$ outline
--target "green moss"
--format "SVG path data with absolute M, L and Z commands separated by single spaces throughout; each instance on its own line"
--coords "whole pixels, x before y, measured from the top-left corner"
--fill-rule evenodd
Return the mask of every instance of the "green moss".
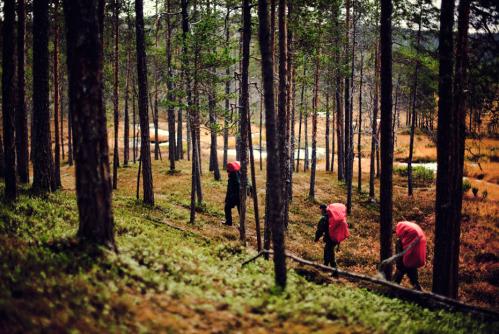
M 465 315 L 440 311 L 431 311 L 412 304 L 341 284 L 319 285 L 309 281 L 290 269 L 287 289 L 282 292 L 275 291 L 273 283 L 273 265 L 271 261 L 259 260 L 242 269 L 240 264 L 252 254 L 235 241 L 214 242 L 156 222 L 168 220 L 178 224 L 187 224 L 188 211 L 182 203 L 163 198 L 159 200 L 159 207 L 149 208 L 126 196 L 114 196 L 114 208 L 118 254 L 96 247 L 80 244 L 75 238 L 78 219 L 74 194 L 60 191 L 43 200 L 22 195 L 17 203 L 10 206 L 0 204 L 0 316 L 10 330 L 29 331 L 36 329 L 90 332 L 126 332 L 151 331 L 150 322 L 140 323 L 136 316 L 136 303 L 142 303 L 152 296 L 168 298 L 186 306 L 193 312 L 203 314 L 207 317 L 217 311 L 219 307 L 236 316 L 251 316 L 265 323 L 270 329 L 280 321 L 288 320 L 315 330 L 339 327 L 362 328 L 366 331 L 397 333 L 443 333 L 492 332 L 498 329 L 496 324 L 481 323 Z M 166 316 L 158 313 L 159 318 Z

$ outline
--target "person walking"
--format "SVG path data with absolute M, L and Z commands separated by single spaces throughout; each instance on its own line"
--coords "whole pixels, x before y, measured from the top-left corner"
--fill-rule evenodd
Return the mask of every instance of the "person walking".
M 225 215 L 225 220 L 224 224 L 228 226 L 233 226 L 232 217 L 232 208 L 237 207 L 238 213 L 240 210 L 240 197 L 239 193 L 240 189 L 240 165 L 238 161 L 234 161 L 227 164 L 228 179 L 227 190 L 225 200 L 225 209 L 224 207 Z

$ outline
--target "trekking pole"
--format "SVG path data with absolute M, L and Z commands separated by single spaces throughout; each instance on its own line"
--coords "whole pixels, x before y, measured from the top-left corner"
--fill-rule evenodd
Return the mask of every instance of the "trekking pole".
M 382 261 L 377 267 L 378 273 L 382 278 L 386 280 L 386 277 L 383 271 L 384 268 L 398 259 L 403 256 L 419 242 L 419 237 L 417 237 L 408 247 L 401 252 L 394 255 Z

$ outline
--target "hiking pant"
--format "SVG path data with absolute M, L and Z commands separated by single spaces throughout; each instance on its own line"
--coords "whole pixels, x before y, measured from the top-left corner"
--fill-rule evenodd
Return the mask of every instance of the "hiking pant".
M 240 213 L 240 204 L 238 203 L 227 203 L 226 201 L 224 209 L 225 213 L 225 224 L 227 225 L 231 225 L 233 224 L 232 219 L 232 215 L 231 211 L 234 206 L 237 207 L 238 212 Z
M 407 274 L 411 283 L 415 289 L 421 291 L 421 287 L 418 280 L 418 272 L 417 268 L 408 268 L 401 263 L 397 263 L 395 275 L 394 274 L 393 281 L 395 282 L 399 285 L 404 275 Z
M 329 266 L 336 268 L 337 266 L 335 258 L 335 252 L 336 246 L 339 244 L 330 241 L 326 241 L 324 247 L 324 265 Z

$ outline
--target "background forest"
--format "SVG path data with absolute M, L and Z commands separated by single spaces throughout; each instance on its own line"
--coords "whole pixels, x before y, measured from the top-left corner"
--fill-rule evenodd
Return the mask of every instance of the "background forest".
M 4 0 L 2 10 L 2 129 L 0 139 L 1 202 L 0 207 L 0 332 L 52 332 L 283 333 L 344 332 L 437 333 L 494 332 L 498 330 L 499 261 L 498 257 L 499 197 L 499 9 L 495 1 L 367 0 L 129 0 Z M 377 266 L 395 253 L 394 224 L 405 220 L 418 222 L 428 238 L 427 264 L 418 271 L 423 293 L 389 282 L 394 268 Z M 339 270 L 321 267 L 323 247 L 313 239 L 321 214 L 319 204 L 345 203 L 351 235 L 337 254 Z M 235 226 L 223 226 L 228 162 L 241 161 L 240 211 L 233 210 Z

